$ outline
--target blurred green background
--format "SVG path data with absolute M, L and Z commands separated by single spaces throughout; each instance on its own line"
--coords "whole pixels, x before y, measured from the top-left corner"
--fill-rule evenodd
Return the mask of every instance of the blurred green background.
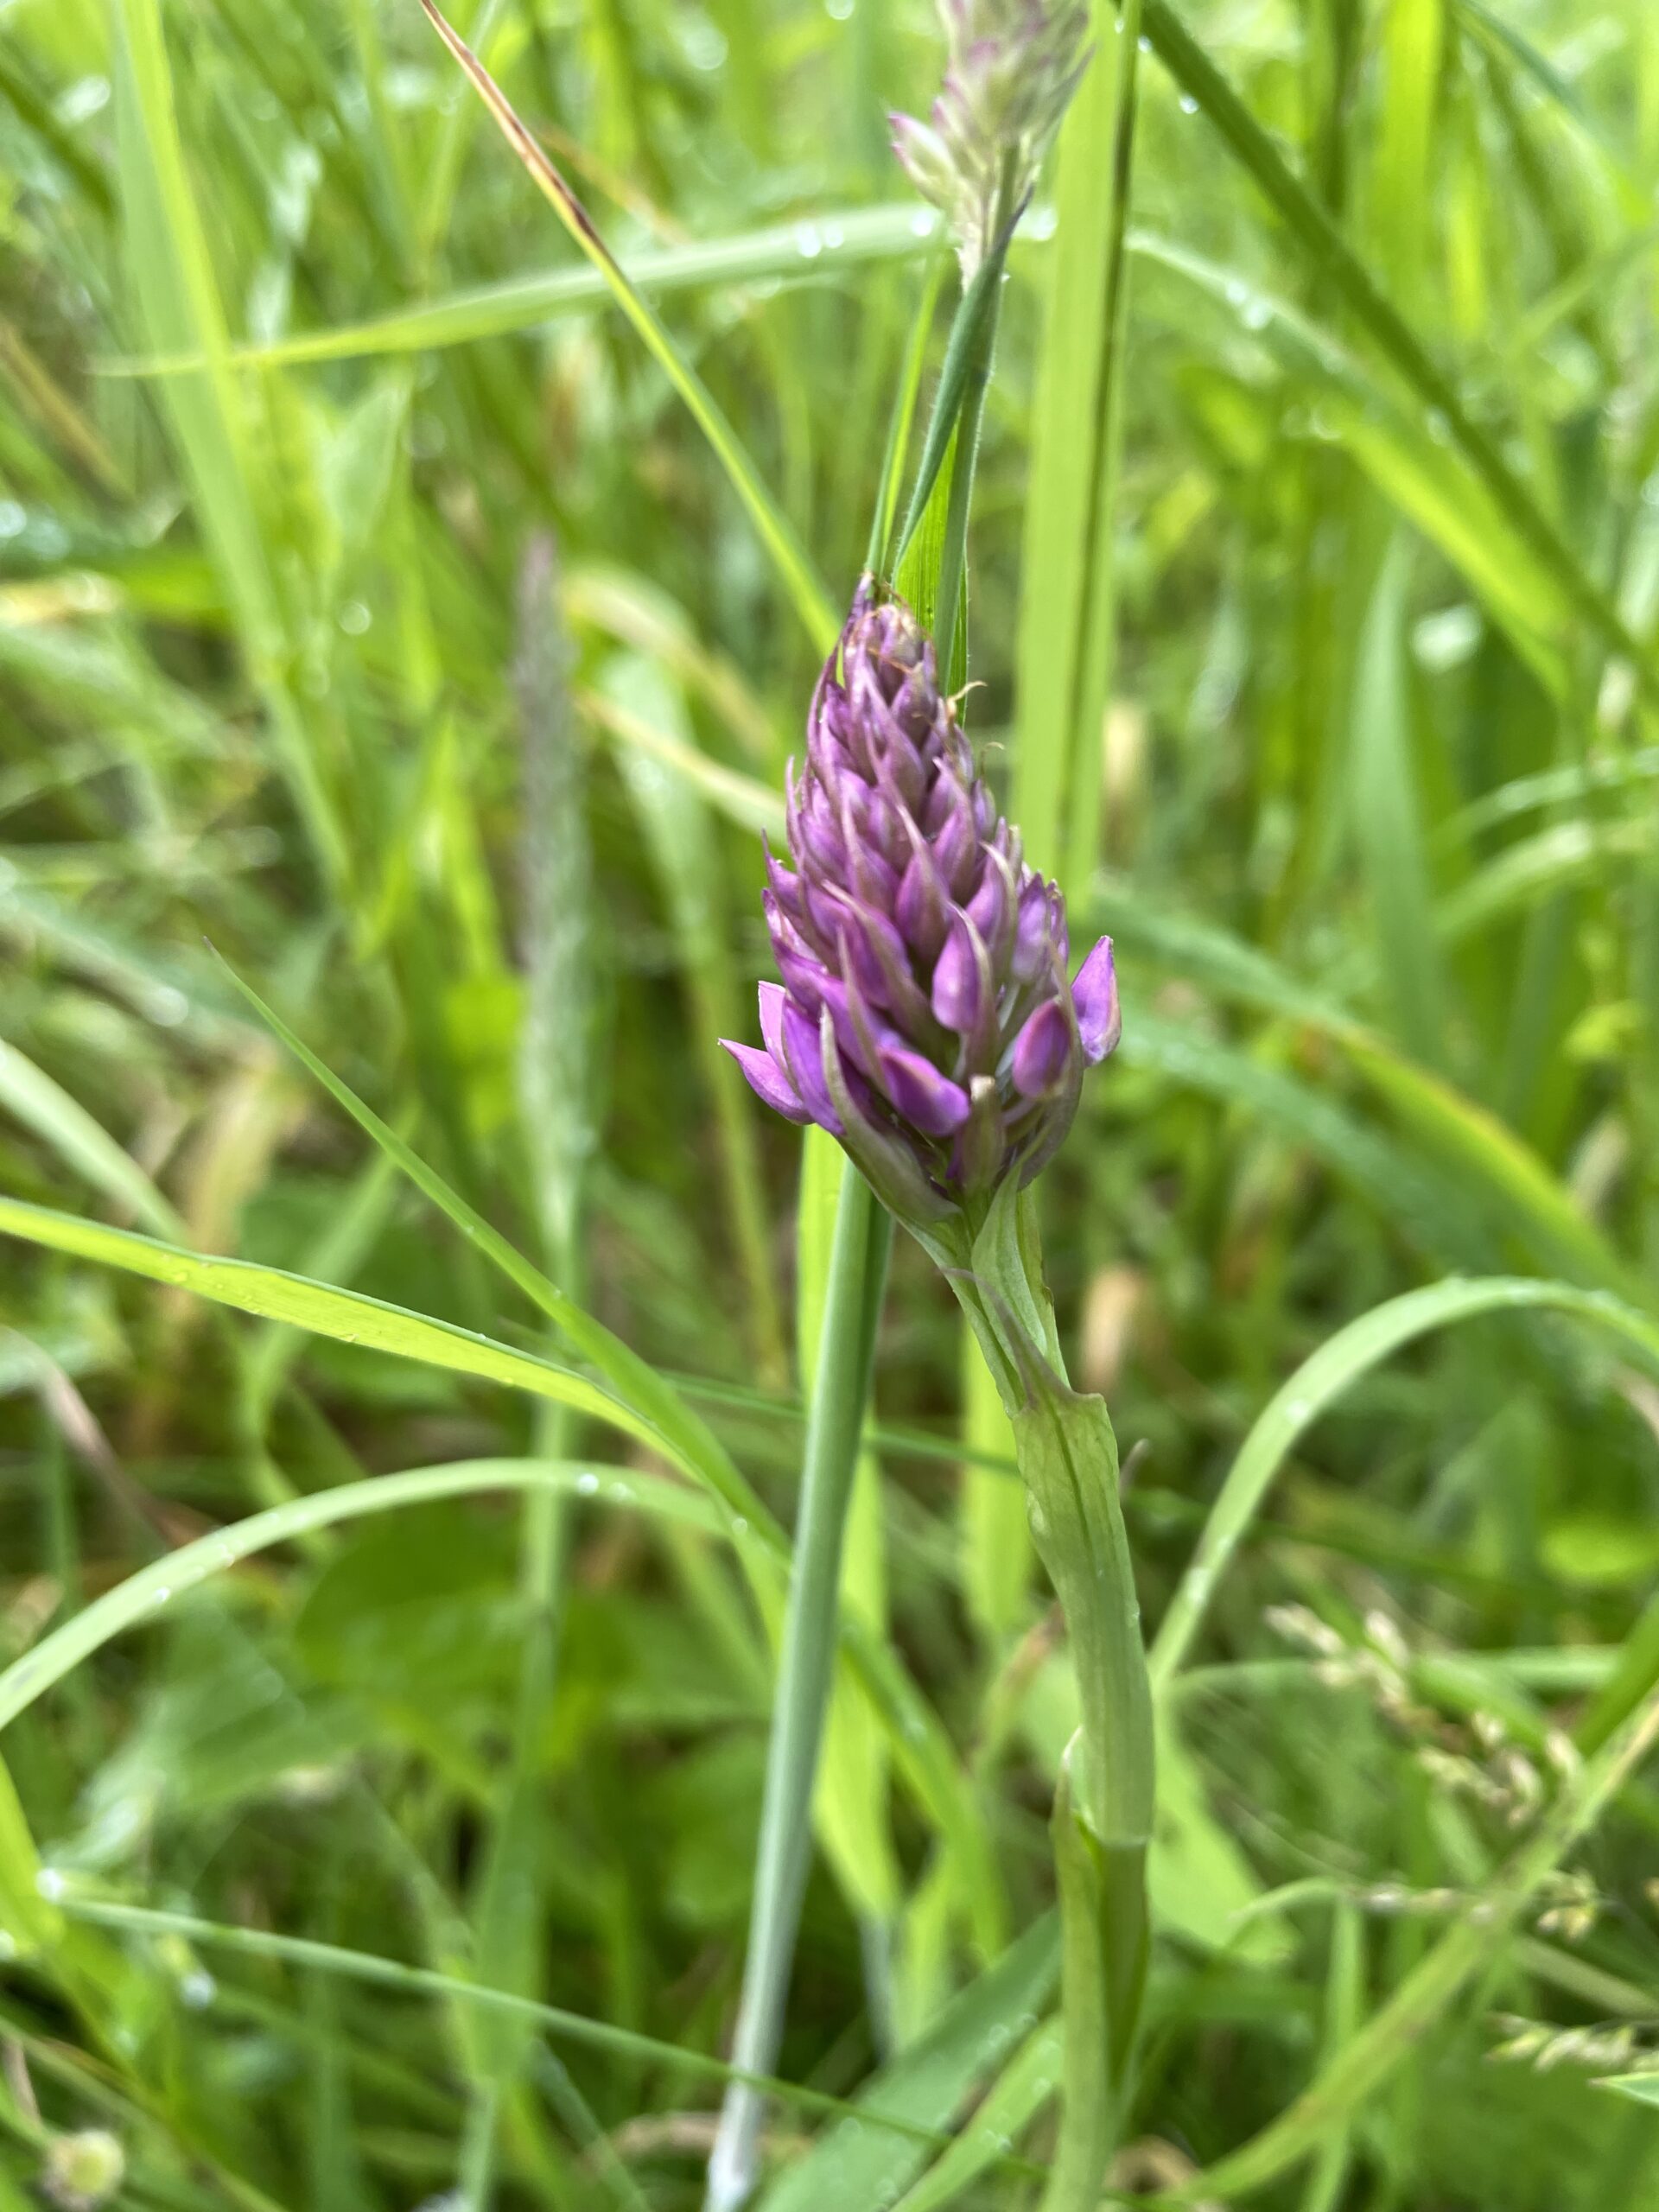
M 677 394 L 537 196 L 411 0 L 11 0 L 0 10 L 0 1187 L 10 1198 L 346 1287 L 532 1351 L 548 1319 L 406 1183 L 238 994 L 217 953 L 465 1198 L 698 1408 L 785 1528 L 799 1445 L 798 1325 L 833 1161 L 751 1102 L 714 1039 L 754 1036 L 759 830 L 773 825 L 823 644 Z M 1251 1422 L 1300 1361 L 1389 1296 L 1459 1271 L 1553 1277 L 1659 1313 L 1659 16 L 1643 0 L 1154 0 L 1102 54 L 1139 60 L 1122 345 L 1098 321 L 1098 272 L 1120 208 L 1088 89 L 1012 257 L 970 542 L 969 716 L 1035 857 L 1061 873 L 1075 939 L 1109 928 L 1127 1027 L 1043 1186 L 1071 1371 L 1109 1396 L 1125 1451 L 1144 1607 L 1155 1624 Z M 645 1443 L 462 1375 L 8 1240 L 0 1276 L 0 1660 L 171 1548 L 285 1500 L 446 1463 L 591 1454 L 560 1499 L 467 1494 L 318 1530 L 224 1573 L 71 1670 L 7 1730 L 0 1791 L 0 2206 L 75 2199 L 60 2138 L 102 2129 L 136 2207 L 694 2206 L 741 1969 L 772 1673 L 769 1633 L 719 1525 Z M 1608 1338 L 1545 1315 L 1477 1318 L 1359 1375 L 1298 1446 L 1217 1598 L 1165 1748 L 1150 2052 L 1124 2186 L 1171 2188 L 1270 2121 L 1430 1952 L 1589 1746 L 1659 1675 L 1659 1386 Z M 940 47 L 931 11 L 876 0 L 490 0 L 456 16 L 702 378 L 819 577 L 833 620 L 868 532 L 893 397 L 926 286 L 948 262 L 885 146 L 888 105 L 925 111 Z M 965 1362 L 954 1309 L 913 1249 L 896 1253 L 845 1597 L 906 1678 L 914 1729 L 843 1688 L 782 2072 L 831 2100 L 875 2076 L 917 2126 L 943 2131 L 1046 2010 L 1045 1819 L 1071 1696 L 998 1416 Z M 1568 2212 L 1659 2203 L 1659 2116 L 1596 2083 L 1637 2069 L 1659 2011 L 1658 1797 L 1630 1782 L 1514 1938 L 1395 2043 L 1389 2067 L 1257 2201 L 1303 2212 Z M 989 2126 L 984 2173 L 917 2195 L 931 2152 L 781 2103 L 767 2210 L 1035 2203 L 1040 2096 Z M 611 2026 L 604 2044 L 467 2005 L 470 1976 Z M 177 1912 L 256 1931 L 253 1953 L 145 1920 Z M 380 1987 L 340 1954 L 404 1961 L 441 1978 Z M 1100 442 L 1103 365 L 1122 406 L 1121 466 Z

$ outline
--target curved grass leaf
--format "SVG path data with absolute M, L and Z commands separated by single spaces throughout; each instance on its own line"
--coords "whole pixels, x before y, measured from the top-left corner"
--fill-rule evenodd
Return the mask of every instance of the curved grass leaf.
M 293 1498 L 179 1547 L 101 1595 L 0 1672 L 0 1729 L 3 1729 L 84 1660 L 134 1626 L 153 1623 L 164 1605 L 247 1558 L 342 1522 L 454 1497 L 505 1490 L 599 1500 L 648 1511 L 709 1533 L 721 1533 L 726 1524 L 715 1508 L 698 1493 L 662 1476 L 578 1461 L 554 1462 L 515 1459 L 462 1461 L 343 1484 Z
M 720 238 L 689 240 L 640 251 L 620 264 L 627 282 L 639 292 L 653 296 L 762 283 L 795 276 L 817 281 L 879 261 L 911 258 L 931 251 L 939 225 L 931 211 L 902 204 L 836 211 Z M 238 368 L 274 368 L 437 349 L 531 328 L 569 315 L 584 313 L 615 297 L 614 282 L 598 267 L 562 267 L 442 295 L 366 321 L 230 348 L 229 359 Z M 204 365 L 201 356 L 181 353 L 105 359 L 94 365 L 98 373 L 111 377 L 161 378 L 193 372 Z
M 166 1243 L 0 1196 L 0 1230 L 26 1242 L 182 1288 L 239 1312 L 296 1326 L 310 1333 L 518 1389 L 577 1409 L 659 1449 L 681 1456 L 648 1417 L 575 1370 L 442 1321 L 368 1297 L 246 1261 L 201 1255 Z
M 745 1574 L 771 1599 L 789 1550 L 782 1531 L 724 1451 L 645 1363 L 611 1338 L 613 1363 L 621 1373 L 640 1369 L 649 1386 L 642 1404 L 544 1358 L 376 1300 L 243 1261 L 204 1257 L 154 1240 L 10 1198 L 0 1198 L 0 1233 L 185 1289 L 227 1306 L 327 1337 L 514 1388 L 591 1414 L 664 1452 L 720 1500 Z M 866 1684 L 919 1802 L 959 1857 L 982 1948 L 991 1955 L 1000 1948 L 1005 1920 L 1001 1881 L 967 1782 L 937 1714 L 918 1692 L 888 1644 L 853 1621 L 841 1626 L 853 1662 Z
M 1000 2161 L 1007 2145 L 1037 2116 L 1052 2095 L 1059 2078 L 1063 2038 L 1058 2019 L 1049 2019 L 1031 2031 L 977 2107 L 971 2120 L 926 2172 L 899 2200 L 892 2212 L 943 2212 Z
M 1601 1291 L 1587 1291 L 1560 1282 L 1508 1277 L 1473 1281 L 1452 1280 L 1403 1294 L 1361 1316 L 1321 1345 L 1277 1391 L 1252 1427 L 1227 1477 L 1153 1645 L 1149 1662 L 1155 1693 L 1162 1696 L 1190 1649 L 1215 1589 L 1283 1463 L 1317 1417 L 1359 1378 L 1402 1345 L 1429 1332 L 1479 1315 L 1507 1311 L 1556 1310 L 1588 1320 L 1616 1335 L 1653 1374 L 1659 1375 L 1659 1325 Z

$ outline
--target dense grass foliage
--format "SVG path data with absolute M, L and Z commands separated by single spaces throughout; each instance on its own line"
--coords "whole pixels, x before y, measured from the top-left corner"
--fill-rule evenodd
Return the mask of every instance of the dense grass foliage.
M 754 1036 L 760 860 L 819 659 L 862 563 L 896 393 L 938 377 L 956 273 L 885 147 L 885 107 L 925 111 L 939 65 L 923 0 L 480 0 L 456 18 L 638 284 L 633 317 L 556 219 L 412 0 L 10 0 L 0 41 L 0 2206 L 105 2200 L 68 2170 L 119 2145 L 133 2207 L 696 2206 L 742 1966 L 772 1682 L 840 1155 L 763 1116 L 715 1039 Z M 1659 389 L 1653 372 L 1659 17 L 1644 0 L 1142 0 L 1100 50 L 1009 264 L 969 541 L 966 716 L 1039 861 L 1066 882 L 1076 944 L 1116 934 L 1126 1031 L 1042 1188 L 1046 1245 L 1073 1381 L 1110 1399 L 1160 1706 L 1155 1955 L 1123 2190 L 1319 2212 L 1591 2212 L 1659 2202 L 1659 1798 L 1641 1763 L 1659 1719 Z M 995 1400 L 943 1285 L 898 1238 L 843 1574 L 842 1654 L 762 2202 L 766 2212 L 1035 2205 L 1058 2070 L 1047 1811 L 1076 1698 Z M 1131 198 L 1115 196 L 1113 121 L 1128 106 Z

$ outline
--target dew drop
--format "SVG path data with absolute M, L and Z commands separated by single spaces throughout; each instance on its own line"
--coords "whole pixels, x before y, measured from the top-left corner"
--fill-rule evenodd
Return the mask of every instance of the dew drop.
M 734 1517 L 731 1524 L 732 1531 L 734 1535 L 741 1537 L 747 1534 L 749 1526 L 746 1517 L 740 1516 Z
M 1179 97 L 1179 106 L 1181 113 L 1190 116 L 1198 112 L 1198 103 L 1195 97 L 1189 94 L 1184 94 Z
M 57 1902 L 65 1895 L 67 1885 L 63 1875 L 54 1868 L 42 1867 L 38 1872 L 35 1885 L 38 1894 L 48 1902 Z
M 180 1984 L 180 1994 L 181 2000 L 188 2008 L 196 2011 L 205 2010 L 212 2005 L 217 1994 L 218 1986 L 214 1977 L 204 1968 L 197 1967 L 187 1974 Z
M 582 1496 L 593 1496 L 597 1494 L 600 1486 L 599 1477 L 590 1470 L 585 1470 L 577 1477 L 575 1487 Z
M 912 215 L 910 225 L 911 233 L 919 238 L 926 238 L 933 236 L 937 225 L 937 219 L 931 212 L 923 209 Z
M 815 258 L 822 253 L 823 245 L 823 236 L 815 225 L 802 222 L 796 226 L 795 241 L 798 251 L 804 258 Z

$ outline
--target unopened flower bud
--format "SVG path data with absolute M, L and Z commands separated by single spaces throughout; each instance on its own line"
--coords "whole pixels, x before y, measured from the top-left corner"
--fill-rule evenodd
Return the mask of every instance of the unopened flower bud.
M 891 117 L 893 149 L 918 193 L 944 213 L 957 244 L 965 280 L 970 278 L 1002 228 L 1018 212 L 1033 187 L 1043 155 L 1087 64 L 1087 10 L 1076 0 L 939 0 L 947 44 L 947 72 L 927 124 L 899 113 Z

